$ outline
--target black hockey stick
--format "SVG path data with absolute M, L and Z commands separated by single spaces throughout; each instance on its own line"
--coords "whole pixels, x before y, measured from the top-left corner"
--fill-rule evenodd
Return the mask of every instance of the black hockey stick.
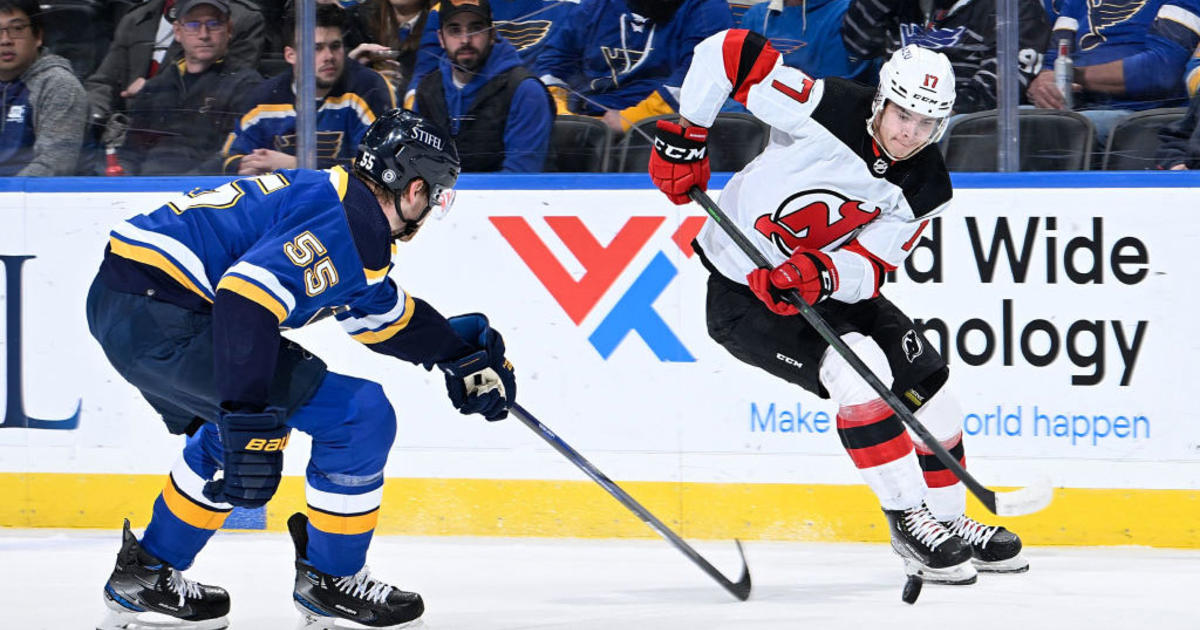
M 1033 513 L 1046 507 L 1053 498 L 1053 490 L 1048 485 L 1036 486 L 998 493 L 982 485 L 937 441 L 891 389 L 881 381 L 845 343 L 816 310 L 803 300 L 796 289 L 783 292 L 783 297 L 798 310 L 804 318 L 836 352 L 840 354 L 851 366 L 880 396 L 903 422 L 913 431 L 947 468 L 951 470 L 992 513 L 1003 516 L 1013 516 Z M 719 227 L 727 234 L 757 267 L 767 269 L 775 267 L 769 261 L 725 214 L 708 195 L 694 186 L 688 193 L 691 199 L 702 206 Z
M 687 556 L 705 572 L 739 600 L 745 601 L 749 597 L 752 586 L 751 579 L 740 541 L 735 540 L 742 563 L 741 578 L 736 583 L 730 580 L 663 523 L 551 430 L 535 418 L 518 403 L 513 403 L 509 409 L 517 419 L 536 432 L 556 450 L 582 470 L 610 494 L 669 542 Z

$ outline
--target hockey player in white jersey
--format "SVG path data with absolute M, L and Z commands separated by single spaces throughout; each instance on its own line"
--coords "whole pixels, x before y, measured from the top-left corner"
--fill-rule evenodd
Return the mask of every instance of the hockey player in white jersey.
M 680 122 L 659 121 L 649 168 L 654 183 L 676 204 L 687 203 L 691 186 L 704 190 L 708 179 L 707 129 L 729 96 L 772 127 L 767 149 L 730 180 L 718 200 L 724 211 L 776 267 L 761 270 L 710 220 L 693 245 L 708 270 L 707 321 L 710 335 L 738 359 L 838 403 L 837 430 L 844 447 L 881 504 L 891 529 L 892 547 L 905 561 L 906 569 L 933 583 L 971 584 L 977 571 L 1016 572 L 1028 570 L 1018 537 L 1004 528 L 985 525 L 965 515 L 965 486 L 908 430 L 876 392 L 780 297 L 779 290 L 794 289 L 821 314 L 882 381 L 888 384 L 951 454 L 965 464 L 960 407 L 947 386 L 948 365 L 907 316 L 879 292 L 886 274 L 904 261 L 932 216 L 944 211 L 953 197 L 950 179 L 937 147 L 955 98 L 953 69 L 944 55 L 911 45 L 899 50 L 882 66 L 878 90 L 838 78 L 814 79 L 798 69 L 785 66 L 768 41 L 756 33 L 735 29 L 713 35 L 698 45 L 680 96 Z

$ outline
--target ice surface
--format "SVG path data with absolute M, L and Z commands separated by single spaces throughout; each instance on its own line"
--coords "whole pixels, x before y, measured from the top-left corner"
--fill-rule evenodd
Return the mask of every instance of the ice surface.
M 737 602 L 679 552 L 661 540 L 616 540 L 378 537 L 371 550 L 368 562 L 378 577 L 423 595 L 427 605 L 426 626 L 432 630 L 624 630 L 771 629 L 856 630 L 902 627 L 932 627 L 1009 630 L 1153 628 L 1163 630 L 1200 628 L 1193 598 L 1200 583 L 1200 551 L 1135 548 L 1030 548 L 1025 551 L 1033 566 L 1028 574 L 982 575 L 976 585 L 964 587 L 926 585 L 915 607 L 900 602 L 903 577 L 900 560 L 885 545 L 747 542 L 746 551 L 755 585 L 750 601 Z M 101 590 L 119 547 L 119 532 L 0 529 L 0 600 L 4 630 L 87 630 L 102 618 Z M 231 626 L 234 630 L 291 630 L 299 618 L 291 603 L 293 572 L 291 543 L 283 534 L 220 532 L 186 575 L 230 589 L 232 599 Z M 736 580 L 737 553 L 732 541 L 690 541 L 700 553 Z

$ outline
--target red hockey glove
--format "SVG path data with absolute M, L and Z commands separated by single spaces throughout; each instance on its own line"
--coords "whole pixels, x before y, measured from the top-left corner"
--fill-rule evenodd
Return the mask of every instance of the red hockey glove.
M 649 159 L 649 173 L 654 183 L 674 204 L 681 205 L 689 202 L 688 191 L 694 186 L 705 192 L 711 171 L 707 151 L 708 129 L 694 125 L 685 129 L 675 122 L 660 120 L 656 124 L 657 128 L 654 139 L 654 150 Z
M 772 270 L 756 269 L 747 275 L 747 281 L 752 291 L 773 312 L 780 315 L 794 315 L 799 313 L 797 308 L 779 298 L 778 292 L 793 289 L 797 290 L 803 300 L 812 306 L 832 294 L 838 288 L 838 276 L 831 258 L 825 253 L 818 250 L 802 249 L 796 251 L 788 260 Z

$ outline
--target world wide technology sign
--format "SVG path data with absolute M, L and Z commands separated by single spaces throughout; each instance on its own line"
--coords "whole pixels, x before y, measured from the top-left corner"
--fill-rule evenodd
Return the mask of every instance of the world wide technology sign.
M 737 361 L 707 337 L 704 314 L 706 273 L 689 246 L 705 219 L 694 205 L 677 209 L 651 190 L 494 191 L 463 190 L 449 218 L 428 224 L 416 240 L 401 247 L 393 275 L 403 287 L 449 314 L 482 310 L 503 334 L 519 376 L 522 402 L 584 453 L 603 455 L 614 477 L 654 480 L 856 483 L 836 435 L 835 406 Z M 1183 190 L 958 190 L 954 207 L 930 224 L 884 292 L 919 323 L 926 343 L 948 358 L 951 386 L 962 402 L 968 461 L 990 473 L 989 484 L 1023 483 L 1033 469 L 1066 485 L 1100 487 L 1199 488 L 1200 424 L 1192 420 L 1196 342 L 1191 316 L 1199 305 L 1191 288 L 1193 254 L 1200 246 L 1200 222 L 1169 213 L 1199 194 Z M 6 361 L 7 402 L 20 401 L 26 427 L 8 410 L 0 434 L 0 468 L 86 469 L 160 472 L 159 462 L 132 463 L 113 449 L 162 441 L 148 407 L 111 372 L 83 325 L 82 302 L 112 221 L 152 207 L 159 195 L 89 194 L 85 221 L 65 195 L 28 194 L 0 209 L 24 229 L 0 238 L 0 254 L 5 254 L 7 305 L 17 298 L 24 316 L 15 334 L 11 315 L 0 342 Z M 545 448 L 519 427 L 481 427 L 449 410 L 439 376 L 359 348 L 335 326 L 323 323 L 292 335 L 339 370 L 383 382 L 397 408 L 401 426 L 389 475 L 557 478 L 571 472 L 551 457 L 512 457 L 511 452 Z M 70 430 L 39 430 L 34 419 L 77 422 Z M 303 457 L 288 463 L 302 471 Z

